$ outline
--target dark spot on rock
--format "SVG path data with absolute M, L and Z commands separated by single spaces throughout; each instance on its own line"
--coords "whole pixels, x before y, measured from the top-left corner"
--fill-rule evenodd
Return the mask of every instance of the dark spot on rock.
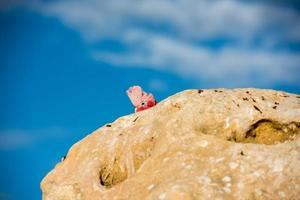
M 136 122 L 139 117 L 137 117 L 132 121 L 135 122 Z
M 106 127 L 111 127 L 111 124 L 107 124 Z
M 105 183 L 103 178 L 101 176 L 100 179 L 100 184 L 103 186 L 105 186 Z
M 300 98 L 300 96 L 296 96 L 296 98 Z
M 218 92 L 220 93 L 224 92 L 220 90 Z
M 256 103 L 256 100 L 252 98 L 251 98 L 254 103 Z
M 244 156 L 245 155 L 243 151 L 242 152 L 241 150 L 240 155 Z
M 218 90 L 214 90 L 214 92 L 218 92 Z
M 235 141 L 236 143 L 236 131 L 232 131 L 230 135 L 227 135 L 226 139 L 228 140 L 226 141 Z
M 262 95 L 261 98 L 264 102 L 265 98 L 264 95 L 263 97 Z
M 179 103 L 175 102 L 176 103 L 172 103 L 172 106 L 176 108 L 180 109 L 181 107 Z
M 237 105 L 237 107 L 241 106 L 233 100 L 232 101 L 233 103 Z
M 245 92 L 248 94 L 250 94 L 250 92 L 248 91 Z
M 118 135 L 120 136 L 124 135 L 122 134 L 122 133 Z
M 201 89 L 199 89 L 198 92 L 200 94 L 204 91 Z
M 275 102 L 275 105 L 279 105 L 279 103 L 277 102 Z
M 61 158 L 61 162 L 62 162 L 66 159 L 66 155 Z
M 243 99 L 244 101 L 248 101 L 249 99 L 245 97 Z
M 274 109 L 275 109 L 278 107 L 276 106 L 271 107 Z
M 262 112 L 257 106 L 253 105 L 253 106 L 255 109 L 256 110 L 260 112 L 262 115 Z
M 289 96 L 283 93 L 278 93 L 280 94 L 276 93 L 274 94 L 281 97 L 286 97 L 284 98 L 288 97 L 289 97 Z

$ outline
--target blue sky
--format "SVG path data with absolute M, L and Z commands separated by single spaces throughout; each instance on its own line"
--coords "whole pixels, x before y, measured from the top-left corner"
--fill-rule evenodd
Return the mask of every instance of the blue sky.
M 218 1 L 176 0 L 156 1 L 148 0 L 141 2 L 134 0 L 116 1 L 97 1 L 93 0 L 81 1 L 72 0 L 64 1 L 19 1 L 5 0 L 0 2 L 0 90 L 1 94 L 0 135 L 0 199 L 41 199 L 39 184 L 41 180 L 67 152 L 71 145 L 99 127 L 134 111 L 124 91 L 131 85 L 138 84 L 154 94 L 159 101 L 179 91 L 190 88 L 239 87 L 253 87 L 277 89 L 300 94 L 300 19 L 299 4 L 295 1 L 237 1 L 230 0 Z

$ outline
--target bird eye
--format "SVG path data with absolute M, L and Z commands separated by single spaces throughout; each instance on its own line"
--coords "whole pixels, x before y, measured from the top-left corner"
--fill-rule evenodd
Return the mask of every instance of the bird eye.
M 146 105 L 146 103 L 147 102 L 143 101 L 141 103 L 142 106 Z

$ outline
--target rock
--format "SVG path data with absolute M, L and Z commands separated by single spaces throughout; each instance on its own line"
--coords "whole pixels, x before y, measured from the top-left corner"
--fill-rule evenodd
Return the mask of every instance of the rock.
M 102 199 L 106 200 L 119 199 L 173 199 L 188 200 L 199 199 L 300 199 L 300 96 L 279 91 L 252 89 L 218 89 L 216 90 L 187 90 L 166 99 L 154 107 L 147 110 L 122 117 L 111 123 L 100 128 L 79 142 L 73 145 L 64 161 L 60 162 L 42 181 L 43 200 L 79 200 Z

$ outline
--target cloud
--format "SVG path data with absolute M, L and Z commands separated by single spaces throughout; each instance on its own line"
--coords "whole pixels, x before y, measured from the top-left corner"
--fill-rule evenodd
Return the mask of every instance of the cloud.
M 118 0 L 104 1 L 91 0 L 83 1 L 71 0 L 73 1 L 65 1 L 43 2 L 31 4 L 33 8 L 46 15 L 57 17 L 70 26 L 81 32 L 87 39 L 94 40 L 100 40 L 106 37 L 118 37 L 129 30 L 138 27 L 149 31 L 162 32 L 168 29 L 176 36 L 180 38 L 192 40 L 201 40 L 224 36 L 235 38 L 245 41 L 253 40 L 257 37 L 270 37 L 277 40 L 283 40 L 300 41 L 300 17 L 298 12 L 292 8 L 279 6 L 257 2 L 249 2 L 233 0 L 216 1 L 206 0 L 201 1 L 195 0 L 180 0 L 176 1 L 168 0 L 164 1 L 156 0 L 148 0 L 142 1 L 132 0 L 116 1 Z M 159 27 L 154 30 L 148 27 Z M 162 27 L 163 31 L 158 30 Z
M 253 76 L 259 84 L 269 85 L 275 82 L 293 83 L 298 81 L 298 77 L 300 58 L 299 54 L 282 51 L 272 52 L 262 49 L 255 49 L 231 47 L 230 46 L 217 51 L 212 49 L 199 46 L 184 42 L 180 42 L 169 38 L 155 35 L 150 36 L 145 33 L 135 33 L 134 39 L 124 39 L 130 47 L 135 44 L 139 44 L 139 48 L 133 48 L 135 50 L 127 54 L 122 53 L 102 52 L 95 52 L 93 55 L 95 59 L 111 63 L 116 66 L 139 66 L 154 68 L 162 70 L 171 71 L 186 77 L 190 77 L 195 79 L 209 82 L 213 85 L 233 86 L 238 84 L 241 86 L 246 86 L 253 83 Z
M 67 1 L 35 1 L 26 5 L 30 8 L 47 16 L 58 18 L 68 26 L 79 32 L 86 41 L 93 43 L 108 39 L 115 40 L 126 46 L 127 52 L 118 53 L 105 50 L 91 49 L 92 58 L 113 64 L 119 67 L 147 67 L 175 73 L 185 78 L 189 78 L 216 86 L 261 86 L 266 87 L 273 84 L 299 84 L 300 56 L 298 52 L 293 52 L 287 48 L 288 44 L 300 43 L 300 15 L 298 11 L 288 6 L 273 4 L 260 1 L 216 0 L 164 0 L 147 0 L 143 1 L 133 0 L 116 1 L 118 0 L 105 1 L 89 0 L 84 1 L 74 0 Z M 209 42 L 220 39 L 228 41 L 216 48 Z
M 33 146 L 36 144 L 45 140 L 52 139 L 61 139 L 66 137 L 67 135 L 67 131 L 61 128 L 47 128 L 49 129 L 35 130 L 22 130 L 16 129 L 12 130 L 1 130 L 0 133 L 0 150 L 12 150 L 25 149 Z

